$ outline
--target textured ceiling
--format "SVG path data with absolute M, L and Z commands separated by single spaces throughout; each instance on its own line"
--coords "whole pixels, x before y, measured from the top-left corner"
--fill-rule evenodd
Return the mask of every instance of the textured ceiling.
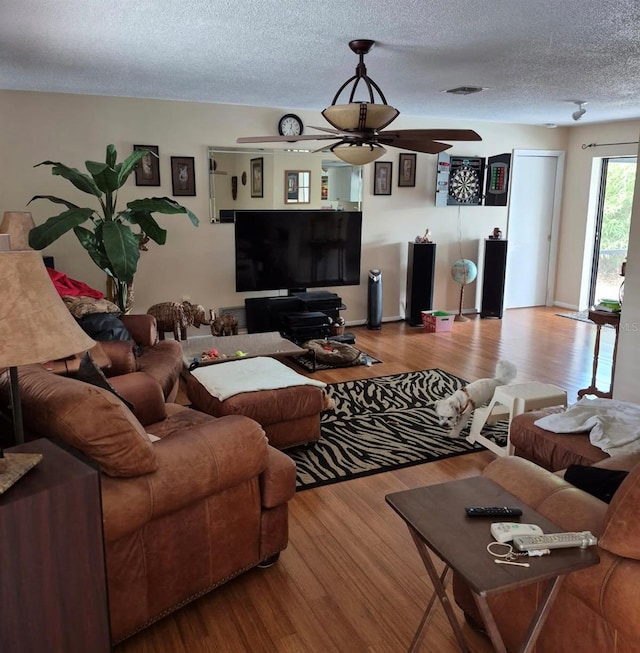
M 2 0 L 0 7 L 0 88 L 7 89 L 166 99 L 300 109 L 320 110 L 329 105 L 340 84 L 353 74 L 358 59 L 347 46 L 353 38 L 369 38 L 378 43 L 365 59 L 370 77 L 380 85 L 388 101 L 406 115 L 531 124 L 573 124 L 574 99 L 588 101 L 581 123 L 640 118 L 640 0 L 623 0 L 316 0 L 312 2 L 273 0 Z M 483 93 L 465 96 L 446 95 L 442 90 L 465 85 L 488 87 Z

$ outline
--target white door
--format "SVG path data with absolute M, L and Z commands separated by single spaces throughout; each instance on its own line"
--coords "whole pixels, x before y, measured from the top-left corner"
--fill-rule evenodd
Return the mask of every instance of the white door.
M 557 219 L 559 212 L 564 153 L 555 151 L 515 150 L 513 156 L 507 235 L 508 241 L 504 308 L 514 308 L 553 304 L 553 292 L 557 235 Z

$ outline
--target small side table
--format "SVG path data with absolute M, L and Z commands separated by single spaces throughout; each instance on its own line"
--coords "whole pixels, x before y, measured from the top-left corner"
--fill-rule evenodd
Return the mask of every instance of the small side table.
M 594 395 L 600 398 L 612 398 L 613 394 L 613 383 L 615 372 L 616 361 L 620 320 L 620 313 L 595 310 L 589 310 L 588 315 L 589 319 L 596 324 L 596 334 L 594 346 L 593 362 L 591 383 L 589 387 L 579 390 L 577 394 L 579 399 L 586 395 Z M 602 391 L 597 389 L 597 372 L 599 360 L 599 356 L 601 329 L 603 325 L 607 325 L 612 326 L 615 330 L 613 355 L 612 360 L 611 378 L 609 391 Z
M 520 649 L 521 653 L 529 653 L 533 648 L 564 577 L 571 572 L 597 564 L 600 558 L 593 550 L 574 548 L 554 550 L 550 556 L 530 559 L 530 568 L 496 565 L 485 547 L 493 540 L 490 533 L 490 520 L 467 517 L 464 508 L 471 505 L 504 506 L 520 506 L 523 511 L 521 522 L 538 524 L 546 534 L 562 530 L 488 478 L 474 477 L 386 495 L 386 501 L 406 523 L 433 585 L 434 591 L 413 640 L 408 649 L 409 653 L 417 653 L 420 649 L 429 619 L 438 599 L 442 604 L 461 651 L 468 652 L 469 648 L 445 590 L 446 580 L 450 569 L 459 574 L 469 587 L 487 628 L 487 632 L 497 653 L 506 653 L 506 648 L 488 603 L 488 597 L 532 583 L 547 581 L 546 587 Z M 445 563 L 444 571 L 438 576 L 430 551 Z
M 474 412 L 470 433 L 467 439 L 469 443 L 479 442 L 488 449 L 501 456 L 514 454 L 510 439 L 511 422 L 514 416 L 530 411 L 553 406 L 567 406 L 567 394 L 565 390 L 555 385 L 538 382 L 530 382 L 499 386 L 495 389 L 493 397 L 488 406 L 477 408 Z M 482 429 L 487 422 L 508 416 L 509 422 L 506 447 L 501 447 L 482 435 Z
M 111 650 L 103 539 L 99 472 L 45 438 L 5 450 L 14 453 L 42 453 L 43 460 L 0 497 L 0 621 L 0 651 L 16 653 L 40 653 L 44 651 L 63 651 L 67 653 L 107 653 Z

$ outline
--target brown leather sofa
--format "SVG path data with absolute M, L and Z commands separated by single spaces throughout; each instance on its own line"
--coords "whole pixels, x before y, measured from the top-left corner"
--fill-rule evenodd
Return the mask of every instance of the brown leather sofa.
M 174 402 L 179 388 L 179 380 L 183 365 L 183 356 L 181 344 L 174 340 L 159 341 L 156 321 L 153 316 L 145 314 L 134 314 L 119 317 L 133 339 L 129 340 L 99 340 L 91 352 L 95 362 L 109 378 L 134 372 L 144 372 L 152 377 L 160 384 L 166 401 Z M 77 376 L 83 352 L 69 359 L 49 361 L 44 364 L 47 369 L 60 375 Z
M 111 366 L 104 371 L 107 376 L 121 375 L 132 372 L 145 372 L 154 378 L 160 385 L 167 402 L 173 402 L 177 396 L 180 373 L 183 367 L 183 357 L 181 344 L 174 340 L 165 340 L 159 341 L 156 320 L 152 315 L 144 314 L 120 315 L 121 320 L 133 338 L 133 342 L 129 341 L 108 341 L 100 343 L 104 351 L 111 360 Z
M 640 652 L 640 622 L 637 617 L 640 606 L 640 522 L 637 515 L 640 502 L 640 454 L 628 454 L 605 459 L 595 463 L 600 468 L 631 470 L 609 505 L 567 483 L 564 479 L 527 460 L 516 457 L 501 458 L 488 465 L 483 474 L 519 498 L 522 503 L 534 509 L 556 524 L 560 530 L 575 531 L 589 530 L 599 538 L 597 549 L 600 559 L 599 565 L 572 573 L 564 579 L 535 647 L 535 653 L 565 653 L 569 651 L 627 653 Z M 530 585 L 490 598 L 490 605 L 508 650 L 518 650 L 540 599 L 543 585 Z M 454 598 L 473 623 L 482 624 L 482 619 L 468 588 L 460 578 L 454 575 Z
M 33 437 L 48 437 L 77 449 L 101 469 L 103 519 L 112 639 L 116 643 L 248 569 L 275 559 L 288 543 L 288 502 L 295 493 L 295 465 L 286 455 L 269 446 L 260 424 L 241 415 L 217 418 L 165 401 L 160 384 L 144 372 L 135 372 L 110 379 L 115 389 L 134 405 L 135 415 L 112 393 L 70 377 L 55 375 L 39 365 L 19 367 L 19 379 L 26 431 Z M 1 375 L 0 397 L 6 400 L 9 392 L 7 375 Z M 153 444 L 148 433 L 159 438 Z

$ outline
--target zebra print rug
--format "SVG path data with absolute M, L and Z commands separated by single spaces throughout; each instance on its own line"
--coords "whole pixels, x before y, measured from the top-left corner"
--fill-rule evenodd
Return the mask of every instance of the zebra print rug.
M 313 445 L 285 451 L 297 464 L 297 489 L 302 490 L 481 450 L 482 446 L 469 444 L 466 439 L 471 421 L 458 439 L 449 437 L 448 430 L 438 424 L 434 403 L 466 384 L 465 380 L 438 369 L 427 370 L 327 385 L 327 391 L 335 402 L 335 409 L 324 413 L 321 418 L 321 439 Z M 507 423 L 502 421 L 484 428 L 483 434 L 502 444 L 506 443 Z

